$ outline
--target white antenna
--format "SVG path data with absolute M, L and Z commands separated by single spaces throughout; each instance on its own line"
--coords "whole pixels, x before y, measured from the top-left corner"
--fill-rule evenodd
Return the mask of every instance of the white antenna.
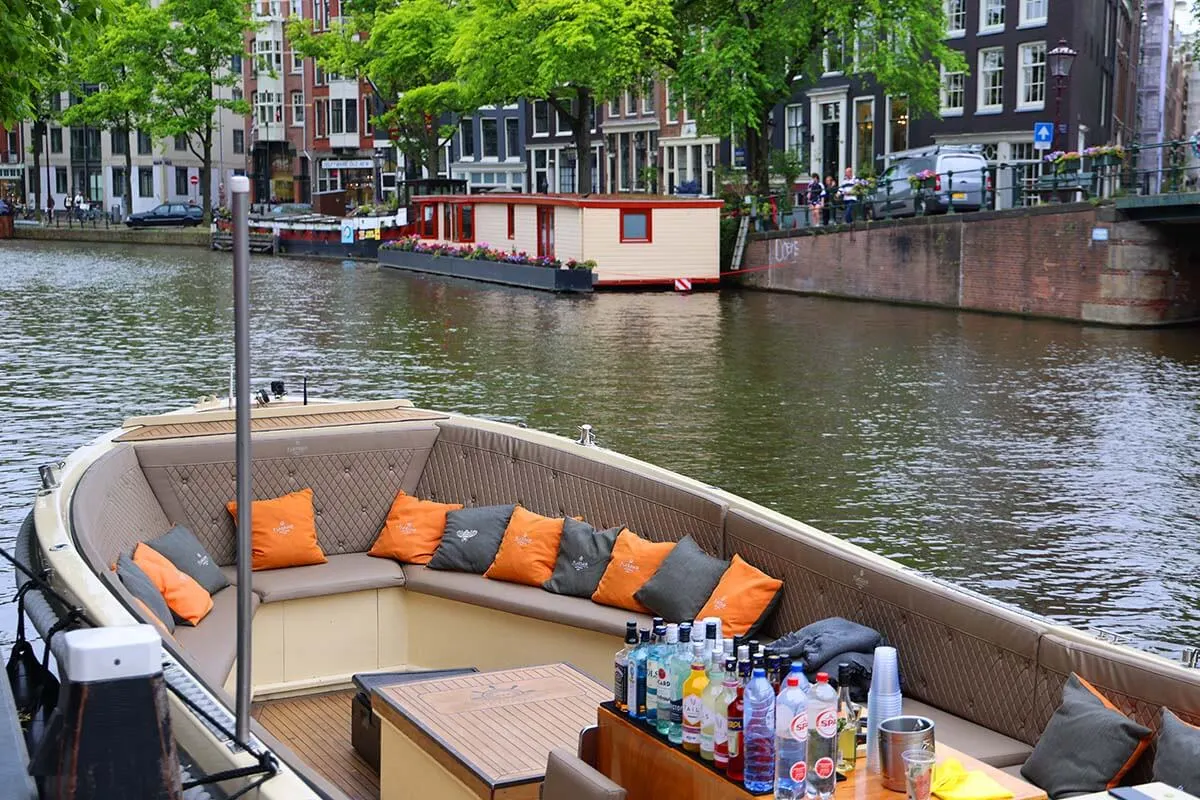
M 231 363 L 229 369 L 229 389 L 227 397 L 227 408 L 233 408 L 235 392 L 235 373 L 236 363 Z

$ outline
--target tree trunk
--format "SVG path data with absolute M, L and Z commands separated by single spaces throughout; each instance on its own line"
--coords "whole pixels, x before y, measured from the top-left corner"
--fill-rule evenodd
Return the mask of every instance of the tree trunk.
M 751 184 L 759 196 L 764 198 L 770 194 L 770 172 L 769 168 L 770 140 L 769 123 L 770 107 L 765 107 L 760 113 L 758 127 L 748 126 L 746 132 L 746 155 L 748 162 L 748 174 Z
M 34 121 L 31 130 L 33 145 L 32 149 L 34 173 L 37 179 L 34 195 L 35 199 L 35 208 L 40 212 L 44 207 L 42 203 L 43 185 L 49 183 L 48 179 L 42 175 L 40 170 L 43 139 L 45 135 L 45 122 L 40 119 Z
M 576 177 L 576 193 L 585 194 L 592 192 L 591 138 L 588 111 L 591 94 L 587 88 L 578 88 L 577 93 L 577 112 L 572 119 L 572 129 L 577 158 Z
M 202 197 L 201 205 L 204 224 L 210 224 L 212 219 L 211 208 L 211 195 L 210 190 L 212 162 L 212 136 L 213 128 L 210 116 L 205 128 L 203 142 L 203 150 L 202 165 L 199 184 Z
M 134 145 L 130 144 L 131 128 L 131 120 L 129 115 L 126 115 L 125 124 L 125 172 L 126 178 L 123 196 L 124 210 L 124 214 L 126 217 L 133 212 L 132 203 L 132 182 L 133 178 L 132 165 L 132 150 Z

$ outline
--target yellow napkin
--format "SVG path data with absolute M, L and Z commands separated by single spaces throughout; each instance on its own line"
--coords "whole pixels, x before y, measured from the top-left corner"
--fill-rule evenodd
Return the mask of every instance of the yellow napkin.
M 943 800 L 1011 800 L 1015 795 L 982 771 L 967 771 L 959 760 L 951 758 L 937 764 L 932 784 L 932 793 Z

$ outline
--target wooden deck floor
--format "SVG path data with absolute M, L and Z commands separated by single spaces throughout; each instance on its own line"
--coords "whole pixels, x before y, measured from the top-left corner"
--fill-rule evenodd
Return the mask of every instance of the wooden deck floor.
M 354 692 L 349 690 L 294 698 L 267 701 L 254 704 L 252 712 L 254 717 L 275 736 L 287 745 L 309 765 L 355 800 L 379 800 L 379 777 L 368 764 L 358 756 L 351 745 L 351 710 Z

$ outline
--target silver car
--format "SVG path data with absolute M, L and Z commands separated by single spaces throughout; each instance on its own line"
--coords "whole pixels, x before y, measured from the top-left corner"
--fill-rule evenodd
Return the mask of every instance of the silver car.
M 944 213 L 952 207 L 956 211 L 976 211 L 989 208 L 992 188 L 987 160 L 980 154 L 972 152 L 939 152 L 930 155 L 899 158 L 879 177 L 876 190 L 871 198 L 871 211 L 876 219 L 907 216 Z M 935 174 L 934 185 L 914 190 L 908 178 L 927 170 Z

